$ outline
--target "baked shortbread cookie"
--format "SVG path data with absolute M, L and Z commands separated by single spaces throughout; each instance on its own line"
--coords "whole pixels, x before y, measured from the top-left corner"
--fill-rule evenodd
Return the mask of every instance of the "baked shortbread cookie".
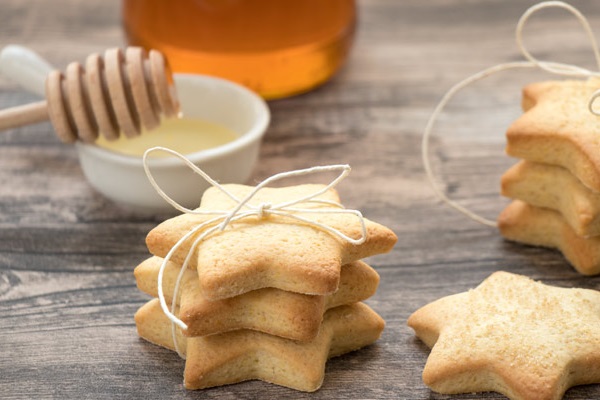
M 523 89 L 523 108 L 525 112 L 508 128 L 506 150 L 509 155 L 531 161 L 562 166 L 567 169 L 585 185 L 595 191 L 600 191 L 600 124 L 598 124 L 598 116 L 592 114 L 588 108 L 588 103 L 594 92 L 600 88 L 600 78 L 591 78 L 585 81 L 578 80 L 550 81 L 531 84 Z
M 180 286 L 179 315 L 188 328 L 183 334 L 190 337 L 207 335 L 241 329 L 250 329 L 300 341 L 309 341 L 317 336 L 325 311 L 331 308 L 364 300 L 375 294 L 379 281 L 379 276 L 376 271 L 361 260 L 342 266 L 339 288 L 335 293 L 323 296 L 315 295 L 306 295 L 270 288 L 266 288 L 248 292 L 242 295 L 222 300 L 210 301 L 205 298 L 200 289 L 197 272 L 188 268 Z M 138 288 L 154 297 L 158 296 L 157 278 L 163 259 L 155 256 L 141 263 L 134 271 Z M 172 262 L 168 262 L 163 274 L 163 289 L 167 304 L 171 304 L 175 283 L 181 267 Z
M 270 287 L 299 293 L 323 295 L 337 291 L 341 265 L 391 250 L 397 239 L 394 233 L 386 227 L 365 219 L 367 234 L 366 242 L 359 245 L 353 245 L 320 228 L 283 216 L 271 215 L 261 219 L 253 216 L 233 222 L 223 231 L 210 235 L 198 245 L 196 253 L 191 259 L 190 268 L 197 268 L 202 292 L 207 299 L 216 300 L 236 296 L 252 290 Z M 215 216 L 183 214 L 160 224 L 147 235 L 146 243 L 151 253 L 164 258 L 178 240 L 196 226 Z M 258 192 L 251 202 L 255 205 L 265 203 L 278 204 L 307 196 L 325 187 L 322 185 L 302 185 L 282 188 L 265 188 Z M 355 215 L 330 213 L 315 214 L 297 213 L 306 218 L 334 228 L 353 238 L 359 238 L 361 234 L 360 222 Z M 203 194 L 200 210 L 232 210 L 236 203 L 216 188 L 210 188 Z M 182 264 L 196 235 L 191 237 L 170 259 L 178 264 Z M 223 185 L 239 198 L 243 198 L 254 189 L 248 185 Z M 328 204 L 306 202 L 293 207 L 326 210 L 339 210 L 339 208 Z M 338 195 L 333 189 L 318 197 L 323 200 L 338 201 Z
M 565 168 L 557 166 L 526 161 L 521 161 L 512 167 L 502 176 L 501 185 L 503 195 L 514 199 L 518 199 L 535 206 L 553 209 L 559 211 L 577 235 L 585 237 L 600 236 L 600 192 L 594 192 L 585 186 Z
M 530 245 L 554 248 L 560 250 L 564 256 L 579 273 L 586 275 L 594 275 L 600 273 L 600 237 L 585 238 L 578 236 L 559 213 L 549 209 L 532 206 L 519 200 L 515 200 L 504 209 L 498 218 L 498 226 L 501 233 L 506 239 Z
M 311 392 L 317 390 L 323 382 L 326 359 L 353 351 L 373 343 L 379 338 L 384 327 L 384 321 L 367 306 L 361 303 L 337 307 L 326 312 L 318 337 L 309 342 L 298 342 L 250 330 L 243 330 L 202 337 L 186 338 L 178 331 L 177 340 L 186 355 L 184 386 L 189 389 L 199 389 L 257 379 L 303 391 Z M 173 350 L 173 339 L 171 333 L 171 323 L 163 313 L 157 299 L 153 299 L 138 310 L 135 317 L 138 332 L 141 337 L 156 344 Z
M 496 272 L 474 289 L 439 299 L 417 310 L 408 320 L 408 324 L 425 344 L 432 348 L 423 372 L 423 381 L 436 392 L 450 394 L 489 391 L 499 392 L 514 400 L 560 400 L 566 390 L 573 386 L 600 382 L 600 292 L 586 289 L 570 289 L 548 286 L 525 277 L 504 272 Z

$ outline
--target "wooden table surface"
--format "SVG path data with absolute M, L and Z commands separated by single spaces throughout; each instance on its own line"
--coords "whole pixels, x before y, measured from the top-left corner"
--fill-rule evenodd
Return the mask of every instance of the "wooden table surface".
M 360 0 L 360 21 L 357 39 L 349 63 L 331 82 L 307 94 L 271 102 L 272 119 L 252 181 L 260 180 L 277 172 L 323 164 L 350 163 L 354 171 L 338 189 L 345 204 L 392 228 L 400 239 L 392 252 L 369 260 L 382 277 L 378 293 L 367 302 L 388 322 L 382 337 L 374 346 L 329 361 L 323 388 L 311 395 L 256 381 L 190 393 L 181 386 L 184 362 L 173 353 L 138 340 L 132 314 L 149 298 L 137 290 L 131 270 L 148 255 L 144 242 L 147 231 L 171 215 L 149 215 L 121 208 L 96 193 L 84 179 L 73 147 L 60 144 L 47 123 L 7 131 L 0 134 L 0 399 L 61 398 L 161 398 L 280 398 L 459 399 L 504 398 L 494 393 L 448 396 L 433 393 L 422 383 L 421 373 L 429 351 L 405 324 L 410 313 L 439 297 L 468 290 L 499 269 L 514 272 L 559 286 L 600 289 L 600 278 L 579 276 L 557 252 L 507 243 L 494 229 L 475 223 L 440 203 L 428 186 L 420 158 L 420 139 L 427 119 L 442 94 L 456 81 L 493 64 L 520 59 L 512 34 L 520 14 L 534 1 L 504 0 L 473 1 L 459 0 Z M 511 71 L 474 85 L 456 97 L 434 131 L 431 154 L 436 172 L 446 193 L 487 218 L 495 218 L 507 201 L 498 195 L 500 174 L 515 161 L 504 155 L 504 130 L 519 115 L 520 91 L 524 83 L 550 78 L 548 73 Z M 118 1 L 85 0 L 2 0 L 0 7 L 0 46 L 15 42 L 33 48 L 58 67 L 111 46 L 123 44 Z M 547 11 L 535 17 L 527 31 L 527 43 L 540 57 L 594 68 L 593 53 L 578 24 L 563 11 Z M 7 80 L 0 80 L 0 108 L 4 108 L 37 100 Z M 588 17 L 593 27 L 600 31 L 600 2 L 573 1 Z M 566 399 L 600 398 L 600 384 L 570 389 Z

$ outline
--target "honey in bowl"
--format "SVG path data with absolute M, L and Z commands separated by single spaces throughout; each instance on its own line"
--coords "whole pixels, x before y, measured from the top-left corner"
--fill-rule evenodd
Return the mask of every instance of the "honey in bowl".
M 96 145 L 115 152 L 131 156 L 141 157 L 147 149 L 158 146 L 166 147 L 182 154 L 188 154 L 220 146 L 239 138 L 235 132 L 221 125 L 201 119 L 189 118 L 173 118 L 164 120 L 159 127 L 150 131 L 143 130 L 139 136 L 132 138 L 127 138 L 122 134 L 117 140 L 109 141 L 100 136 L 96 141 Z M 156 152 L 156 156 L 168 156 L 167 153 Z
M 155 0 L 123 0 L 122 15 L 127 38 L 130 44 L 159 50 L 166 56 L 173 71 L 180 73 L 196 73 L 217 76 L 240 83 L 268 99 L 284 97 L 306 91 L 324 82 L 332 76 L 345 61 L 353 40 L 356 18 L 355 0 L 179 0 L 175 1 Z

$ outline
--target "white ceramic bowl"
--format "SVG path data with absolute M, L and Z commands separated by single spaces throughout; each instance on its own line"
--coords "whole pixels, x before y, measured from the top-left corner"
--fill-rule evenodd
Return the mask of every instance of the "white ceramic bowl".
M 236 132 L 239 137 L 235 140 L 224 145 L 207 150 L 186 154 L 186 157 L 220 183 L 246 183 L 257 160 L 261 141 L 270 121 L 270 112 L 264 100 L 249 90 L 237 84 L 222 79 L 201 75 L 175 74 L 174 79 L 182 111 L 186 117 L 199 118 L 219 124 Z M 120 154 L 94 145 L 77 142 L 76 146 L 83 171 L 90 184 L 98 191 L 115 202 L 141 210 L 154 211 L 173 209 L 156 192 L 149 182 L 143 168 L 141 157 L 134 157 Z M 208 185 L 202 178 L 192 172 L 177 158 L 158 158 L 148 160 L 151 171 L 160 187 L 171 197 L 184 206 L 191 208 L 198 207 L 201 195 Z

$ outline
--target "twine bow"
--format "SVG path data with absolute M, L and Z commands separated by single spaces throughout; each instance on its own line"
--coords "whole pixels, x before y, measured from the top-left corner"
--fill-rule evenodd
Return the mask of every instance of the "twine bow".
M 266 179 L 256 186 L 251 192 L 241 199 L 230 192 L 184 156 L 173 150 L 162 147 L 154 147 L 146 151 L 143 156 L 143 167 L 150 183 L 161 197 L 176 209 L 186 214 L 207 215 L 215 215 L 215 217 L 197 225 L 177 241 L 164 258 L 158 273 L 158 296 L 162 310 L 172 323 L 172 332 L 175 349 L 181 357 L 186 358 L 179 350 L 176 338 L 176 325 L 185 331 L 188 326 L 175 315 L 177 295 L 182 277 L 198 245 L 213 233 L 224 230 L 234 222 L 246 218 L 254 216 L 262 220 L 271 215 L 281 216 L 318 228 L 351 244 L 356 245 L 364 243 L 367 235 L 365 221 L 359 210 L 346 209 L 339 203 L 332 201 L 316 198 L 336 186 L 350 173 L 351 169 L 349 165 L 341 165 L 319 166 L 276 174 Z M 163 151 L 181 159 L 193 172 L 199 175 L 211 185 L 219 190 L 237 204 L 232 210 L 211 210 L 189 209 L 179 204 L 165 193 L 160 187 L 152 175 L 148 162 L 149 155 L 156 151 Z M 290 201 L 274 204 L 266 202 L 255 205 L 250 202 L 258 192 L 266 186 L 276 181 L 286 178 L 314 174 L 324 172 L 340 172 L 329 184 L 314 192 Z M 175 284 L 173 297 L 170 309 L 167 305 L 163 289 L 163 275 L 167 264 L 177 250 L 193 236 L 201 232 L 194 240 L 185 258 Z M 330 226 L 302 216 L 298 214 L 348 214 L 356 216 L 361 225 L 361 234 L 359 238 L 353 238 Z M 336 208 L 310 208 L 294 207 L 302 203 L 317 204 L 332 206 Z
M 472 75 L 457 83 L 448 90 L 437 105 L 429 119 L 425 128 L 422 139 L 422 159 L 427 177 L 435 193 L 443 202 L 472 219 L 482 224 L 493 227 L 497 226 L 496 222 L 480 216 L 447 197 L 445 193 L 436 184 L 434 175 L 429 158 L 429 139 L 435 122 L 447 104 L 456 93 L 469 85 L 496 73 L 511 69 L 522 68 L 537 68 L 555 75 L 583 77 L 585 78 L 600 77 L 600 52 L 592 30 L 586 18 L 579 10 L 567 3 L 560 1 L 545 1 L 528 8 L 518 21 L 515 34 L 517 46 L 526 61 L 509 62 L 495 65 Z M 526 48 L 523 41 L 523 30 L 526 23 L 533 14 L 545 8 L 562 8 L 573 14 L 581 24 L 590 41 L 599 71 L 595 72 L 575 65 L 555 62 L 538 60 Z M 600 111 L 594 110 L 594 103 L 600 96 L 600 90 L 596 90 L 591 96 L 588 102 L 588 110 L 595 115 L 600 115 Z

